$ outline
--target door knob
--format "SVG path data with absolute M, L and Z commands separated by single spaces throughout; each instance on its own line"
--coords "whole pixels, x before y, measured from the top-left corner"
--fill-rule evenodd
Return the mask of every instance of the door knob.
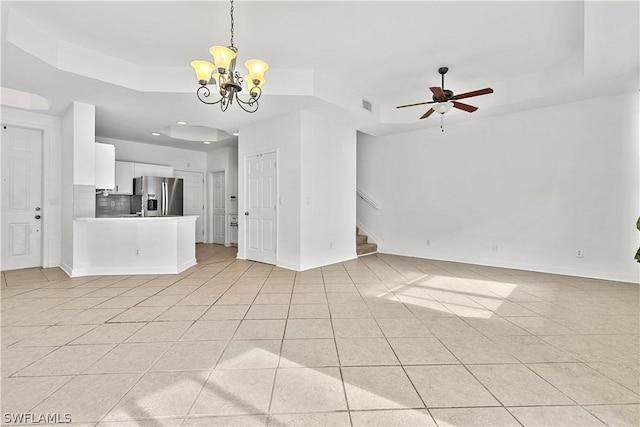
M 35 211 L 39 211 L 42 209 L 39 207 L 35 207 Z
M 39 215 L 35 215 L 35 219 L 39 219 L 38 220 L 42 217 Z
M 249 212 L 248 211 L 244 213 L 245 216 L 249 216 Z

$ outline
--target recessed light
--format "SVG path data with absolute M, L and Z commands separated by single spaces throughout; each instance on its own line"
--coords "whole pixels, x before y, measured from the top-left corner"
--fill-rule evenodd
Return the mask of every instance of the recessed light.
M 176 123 L 180 125 L 187 125 L 187 122 L 185 121 L 177 121 Z
M 156 136 L 160 136 L 160 133 L 154 132 L 152 132 L 151 135 Z
M 212 143 L 208 141 L 203 141 L 203 144 L 209 145 Z
M 233 132 L 233 136 L 239 136 L 239 132 Z

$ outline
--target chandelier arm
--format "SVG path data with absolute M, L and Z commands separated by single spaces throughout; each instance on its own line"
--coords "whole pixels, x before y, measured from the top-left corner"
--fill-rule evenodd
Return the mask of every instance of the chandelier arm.
M 252 95 L 252 98 L 256 100 L 256 101 L 260 99 L 262 92 L 261 87 L 257 86 L 255 86 L 248 90 L 250 94 L 255 94 L 257 95 Z
M 236 92 L 235 97 L 238 102 L 238 104 L 244 111 L 249 113 L 253 113 L 257 111 L 259 107 L 258 101 L 257 99 L 252 97 L 248 101 L 244 101 L 239 97 L 237 93 Z
M 196 94 L 198 99 L 203 103 L 210 105 L 214 105 L 220 103 L 224 98 L 222 97 L 216 101 L 208 101 L 207 99 L 211 94 L 211 93 L 210 89 L 206 86 L 201 86 L 197 89 Z
M 220 104 L 221 110 L 222 112 L 226 112 L 228 108 L 231 103 L 231 97 L 228 98 L 226 97 L 222 98 L 221 99 L 222 102 Z M 231 96 L 233 96 L 232 94 Z

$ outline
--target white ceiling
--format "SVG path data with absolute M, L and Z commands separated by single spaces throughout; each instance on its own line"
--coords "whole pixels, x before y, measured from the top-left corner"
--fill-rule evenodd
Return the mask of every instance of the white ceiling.
M 354 124 L 359 130 L 376 135 L 410 131 L 439 125 L 437 118 L 417 120 L 428 107 L 394 109 L 396 105 L 429 100 L 428 86 L 440 85 L 439 66 L 449 66 L 445 87 L 460 93 L 491 86 L 496 93 L 464 101 L 480 108 L 473 115 L 455 109 L 445 117 L 452 122 L 510 113 L 609 94 L 638 90 L 639 2 L 521 1 L 498 2 L 424 1 L 235 1 L 235 45 L 239 50 L 239 63 L 254 56 L 271 64 L 258 113 L 247 114 L 234 105 L 224 114 L 215 106 L 206 106 L 195 99 L 196 79 L 189 64 L 192 59 L 208 59 L 208 46 L 229 43 L 229 3 L 225 1 L 88 1 L 2 2 L 2 86 L 43 96 L 53 101 L 50 114 L 61 115 L 73 100 L 96 105 L 96 136 L 208 151 L 236 141 L 231 137 L 209 145 L 178 138 L 182 132 L 167 132 L 174 136 L 151 137 L 151 132 L 171 129 L 179 119 L 188 121 L 190 125 L 212 127 L 231 133 L 251 123 L 303 108 Z M 372 114 L 361 109 L 362 97 L 374 103 Z

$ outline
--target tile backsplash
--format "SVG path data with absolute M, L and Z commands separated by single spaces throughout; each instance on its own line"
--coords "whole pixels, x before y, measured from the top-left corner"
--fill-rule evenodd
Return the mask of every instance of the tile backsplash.
M 127 195 L 107 195 L 109 196 L 96 195 L 96 218 L 113 217 L 117 217 L 121 215 L 126 215 L 131 213 L 131 196 Z

